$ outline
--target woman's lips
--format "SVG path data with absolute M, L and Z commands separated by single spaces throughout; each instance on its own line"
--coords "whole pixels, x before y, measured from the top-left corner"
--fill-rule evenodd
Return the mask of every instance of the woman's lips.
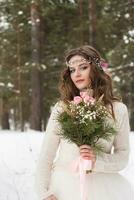
M 76 83 L 80 83 L 84 81 L 84 79 L 79 79 L 81 80 L 77 80 Z

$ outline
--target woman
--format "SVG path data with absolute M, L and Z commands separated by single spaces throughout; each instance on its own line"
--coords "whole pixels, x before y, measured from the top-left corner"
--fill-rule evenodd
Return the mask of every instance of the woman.
M 60 85 L 61 100 L 54 107 L 47 126 L 45 138 L 43 143 L 37 168 L 36 181 L 36 186 L 39 197 L 39 200 L 80 200 L 80 186 L 79 175 L 70 170 L 70 163 L 80 155 L 85 159 L 92 160 L 92 173 L 87 174 L 87 200 L 124 200 L 133 198 L 133 190 L 129 184 L 118 172 L 124 168 L 128 164 L 129 150 L 129 122 L 127 109 L 125 105 L 116 98 L 113 93 L 111 77 L 105 72 L 101 66 L 103 60 L 98 52 L 92 46 L 82 46 L 82 47 L 74 49 L 67 53 L 66 58 L 65 58 L 67 66 L 63 73 L 62 73 Z M 71 101 L 75 96 L 79 95 L 81 91 L 86 91 L 95 98 L 98 99 L 103 95 L 103 101 L 105 106 L 110 110 L 114 120 L 118 127 L 118 134 L 112 137 L 110 141 L 101 140 L 101 142 L 105 148 L 105 151 L 101 157 L 97 156 L 89 146 L 85 144 L 79 148 L 74 143 L 69 143 L 58 135 L 60 127 L 56 119 L 59 113 L 62 112 L 68 100 Z M 54 160 L 58 148 L 58 155 L 55 161 Z

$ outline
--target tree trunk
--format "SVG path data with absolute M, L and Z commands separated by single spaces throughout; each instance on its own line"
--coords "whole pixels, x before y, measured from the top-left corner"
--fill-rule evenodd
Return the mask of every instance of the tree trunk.
M 95 4 L 96 4 L 95 0 L 89 0 L 89 23 L 90 21 L 89 26 L 89 44 L 95 47 L 96 46 L 95 41 L 96 27 L 96 15 Z
M 79 0 L 78 2 L 79 12 L 80 22 L 81 26 L 80 33 L 80 44 L 83 45 L 84 41 L 83 27 L 83 17 L 82 19 L 83 13 L 83 5 L 82 7 L 83 3 L 83 0 Z
M 10 129 L 9 118 L 9 104 L 8 99 L 9 101 L 8 95 L 5 93 L 7 92 L 5 87 L 7 86 L 4 86 L 4 88 L 0 88 L 1 89 L 0 94 L 0 119 L 1 127 L 2 129 L 6 129 L 6 130 Z M 4 50 L 2 50 L 1 57 L 1 63 L 0 72 L 2 72 L 4 64 L 5 64 L 4 61 Z
M 4 97 L 0 99 L 3 101 L 1 101 L 2 105 L 1 107 L 2 107 L 1 123 L 2 129 L 10 130 L 8 129 L 10 129 L 9 120 L 9 114 L 8 101 L 7 97 Z
M 17 60 L 18 76 L 18 82 L 19 98 L 19 119 L 20 127 L 21 131 L 24 131 L 24 126 L 23 111 L 23 104 L 22 99 L 23 95 L 22 88 L 22 84 L 21 69 L 21 60 L 20 45 L 20 34 L 19 27 L 16 28 L 17 38 Z
M 31 19 L 32 23 L 31 34 L 32 55 L 32 60 L 31 79 L 31 110 L 30 125 L 31 129 L 38 130 L 42 131 L 41 130 L 41 80 L 39 66 L 40 68 L 40 45 L 41 47 L 40 40 L 40 23 L 39 10 L 39 6 L 36 2 L 32 2 L 31 7 Z

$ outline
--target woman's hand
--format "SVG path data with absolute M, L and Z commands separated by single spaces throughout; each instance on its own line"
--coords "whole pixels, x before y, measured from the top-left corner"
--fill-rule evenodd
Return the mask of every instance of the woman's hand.
M 89 145 L 84 145 L 80 146 L 80 154 L 83 159 L 91 160 L 92 162 L 92 169 L 94 167 L 96 160 L 96 155 L 95 154 Z
M 57 200 L 57 198 L 53 195 L 50 196 L 44 200 Z

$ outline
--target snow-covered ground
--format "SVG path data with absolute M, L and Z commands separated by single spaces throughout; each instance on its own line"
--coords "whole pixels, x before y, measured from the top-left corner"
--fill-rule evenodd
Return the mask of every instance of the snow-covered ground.
M 43 133 L 36 132 L 32 131 L 23 133 L 7 131 L 0 131 L 0 200 L 37 200 L 34 187 L 34 177 L 36 165 L 40 149 L 41 144 L 43 137 Z
M 39 154 L 42 141 L 44 134 L 42 133 L 31 131 L 23 133 L 16 132 L 10 131 L 0 131 L 0 200 L 37 200 L 34 187 L 34 177 L 36 166 L 37 161 Z M 131 152 L 130 156 L 130 160 L 127 167 L 120 173 L 127 178 L 129 182 L 130 182 L 134 185 L 134 133 L 131 133 L 130 136 Z

